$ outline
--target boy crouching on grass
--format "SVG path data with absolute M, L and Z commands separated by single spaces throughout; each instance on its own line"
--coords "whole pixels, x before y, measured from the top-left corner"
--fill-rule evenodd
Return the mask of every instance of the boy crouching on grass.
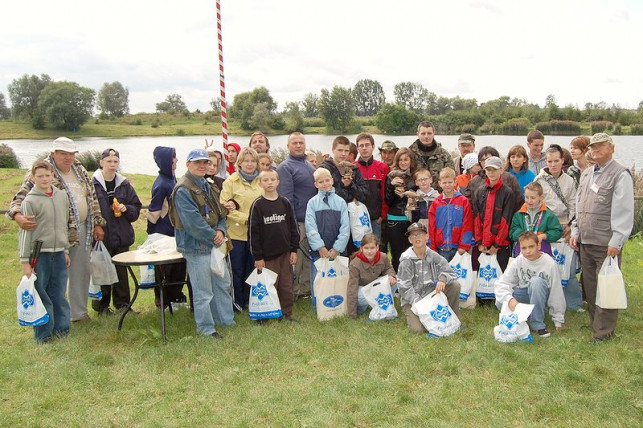
M 73 221 L 70 217 L 70 202 L 67 194 L 52 185 L 53 179 L 53 166 L 47 161 L 38 161 L 33 164 L 31 172 L 35 185 L 22 202 L 21 209 L 22 215 L 35 215 L 36 228 L 32 230 L 19 229 L 19 254 L 24 275 L 30 278 L 33 273 L 30 263 L 30 257 L 36 240 L 42 241 L 42 248 L 35 267 L 36 278 L 35 287 L 49 316 L 49 321 L 43 325 L 34 327 L 35 340 L 39 343 L 50 342 L 54 336 L 62 337 L 67 335 L 70 329 L 70 306 L 65 297 L 68 275 L 67 269 L 70 265 L 69 251 L 69 228 Z
M 508 301 L 509 308 L 512 312 L 518 303 L 534 304 L 534 308 L 529 318 L 529 323 L 532 330 L 537 332 L 540 337 L 545 338 L 551 336 L 544 323 L 546 306 L 548 306 L 557 331 L 563 328 L 566 304 L 557 263 L 548 255 L 540 252 L 540 242 L 537 234 L 531 231 L 525 231 L 518 238 L 521 252 L 509 266 L 495 284 L 496 305 L 500 310 L 504 302 Z
M 255 268 L 259 270 L 266 268 L 278 274 L 278 279 L 275 285 L 283 313 L 286 319 L 293 322 L 292 309 L 294 299 L 292 270 L 291 266 L 296 264 L 300 237 L 297 223 L 292 206 L 287 199 L 277 194 L 277 188 L 279 184 L 279 177 L 277 171 L 269 169 L 262 171 L 259 175 L 259 184 L 263 189 L 263 195 L 254 201 L 250 210 L 248 237 L 251 252 L 255 260 Z

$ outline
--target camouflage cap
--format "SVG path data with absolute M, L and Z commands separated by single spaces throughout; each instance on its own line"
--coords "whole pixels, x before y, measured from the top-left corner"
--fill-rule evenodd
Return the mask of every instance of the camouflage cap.
M 458 140 L 459 144 L 460 142 L 468 144 L 474 144 L 475 142 L 475 138 L 472 134 L 468 133 L 464 133 L 460 135 Z
M 385 140 L 381 145 L 379 149 L 380 151 L 387 150 L 397 151 L 398 149 L 396 145 L 393 141 L 389 140 Z
M 427 231 L 426 226 L 421 223 L 413 223 L 407 228 L 406 235 L 408 236 L 412 233 L 418 231 L 423 233 L 427 233 Z
M 589 146 L 593 145 L 594 144 L 601 143 L 607 141 L 613 146 L 613 142 L 612 137 L 605 133 L 596 133 L 591 137 Z

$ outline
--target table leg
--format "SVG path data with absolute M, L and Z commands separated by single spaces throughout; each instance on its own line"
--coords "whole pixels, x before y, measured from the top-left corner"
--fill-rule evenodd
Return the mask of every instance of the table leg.
M 163 265 L 156 265 L 160 269 L 161 275 L 161 283 L 159 284 L 160 292 L 160 313 L 161 323 L 162 339 L 164 345 L 166 342 L 165 313 L 164 298 L 165 294 L 166 278 L 165 271 Z
M 120 318 L 118 326 L 118 327 L 119 332 L 122 328 L 122 325 L 125 317 L 130 310 L 136 299 L 139 291 L 139 284 L 135 275 L 131 267 L 132 266 L 127 266 L 127 268 L 134 283 L 135 287 L 135 292 L 130 302 L 127 307 L 123 312 L 123 313 Z

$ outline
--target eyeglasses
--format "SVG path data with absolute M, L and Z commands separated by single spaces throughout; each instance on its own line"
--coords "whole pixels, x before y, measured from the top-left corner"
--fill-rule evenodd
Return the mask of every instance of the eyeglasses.
M 422 183 L 423 182 L 431 181 L 431 178 L 425 177 L 424 178 L 420 178 L 415 181 Z

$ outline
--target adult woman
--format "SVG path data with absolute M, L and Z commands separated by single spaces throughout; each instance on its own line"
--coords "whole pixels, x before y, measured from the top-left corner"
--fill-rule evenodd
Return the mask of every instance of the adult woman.
M 511 173 L 517 179 L 524 197 L 524 192 L 525 186 L 533 181 L 536 175 L 529 169 L 529 160 L 526 149 L 520 145 L 516 145 L 511 147 L 507 155 L 507 159 L 505 167 L 505 170 Z
M 396 154 L 389 174 L 386 180 L 385 191 L 385 199 L 389 209 L 387 216 L 387 232 L 391 249 L 393 267 L 397 270 L 399 266 L 399 259 L 401 255 L 411 245 L 405 235 L 410 223 L 405 213 L 408 198 L 403 195 L 405 191 L 415 188 L 415 184 L 413 180 L 413 175 L 416 169 L 416 161 L 415 156 L 409 148 L 400 148 Z
M 236 165 L 237 171 L 224 181 L 220 197 L 220 201 L 229 212 L 227 219 L 227 235 L 231 239 L 233 248 L 230 253 L 235 299 L 238 309 L 247 307 L 249 296 L 249 288 L 245 284 L 245 280 L 250 273 L 254 262 L 247 239 L 249 211 L 254 200 L 262 194 L 262 190 L 259 185 L 258 155 L 256 151 L 251 148 L 244 148 L 239 154 Z
M 547 167 L 542 169 L 535 181 L 540 183 L 543 189 L 544 201 L 547 207 L 556 214 L 563 230 L 563 237 L 557 242 L 566 244 L 569 239 L 571 222 L 575 215 L 576 207 L 576 186 L 572 177 L 564 173 L 562 169 L 564 158 L 563 150 L 559 145 L 553 144 L 545 151 Z M 564 290 L 568 309 L 578 311 L 582 302 L 580 286 L 574 272 L 570 277 L 568 282 Z M 572 266 L 576 266 L 575 261 L 572 261 Z
M 574 164 L 567 169 L 566 173 L 572 177 L 575 183 L 576 188 L 578 188 L 582 172 L 593 164 L 593 161 L 588 157 L 590 138 L 585 136 L 577 136 L 570 143 L 570 151 Z

